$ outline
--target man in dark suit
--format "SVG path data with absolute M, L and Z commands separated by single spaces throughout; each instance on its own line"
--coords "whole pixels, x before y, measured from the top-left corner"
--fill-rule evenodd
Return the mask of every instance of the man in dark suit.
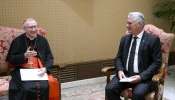
M 132 100 L 144 100 L 146 95 L 154 89 L 155 87 L 152 81 L 152 78 L 154 74 L 158 73 L 158 71 L 161 65 L 162 60 L 161 49 L 160 41 L 159 37 L 152 35 L 148 33 L 143 30 L 145 24 L 145 20 L 143 14 L 139 12 L 131 12 L 128 14 L 128 18 L 126 28 L 128 29 L 128 33 L 130 33 L 130 34 L 123 36 L 121 39 L 119 48 L 118 53 L 115 60 L 116 60 L 116 65 L 115 65 L 117 73 L 106 87 L 106 89 L 105 89 L 108 100 L 121 100 L 120 95 L 120 94 L 123 90 L 129 88 L 130 86 L 133 90 L 132 91 Z M 128 78 L 128 77 L 132 79 L 132 81 L 130 82 L 120 82 L 121 79 Z

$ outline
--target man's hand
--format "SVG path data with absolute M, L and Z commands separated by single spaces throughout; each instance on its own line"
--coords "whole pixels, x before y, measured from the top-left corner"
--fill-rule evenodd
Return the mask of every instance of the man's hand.
M 141 77 L 139 75 L 136 75 L 129 77 L 132 78 L 133 81 L 130 83 L 138 83 L 142 81 Z
M 33 57 L 37 55 L 37 52 L 34 50 L 31 51 L 31 49 L 30 51 L 31 45 L 27 50 L 25 54 L 24 53 L 25 58 Z
M 46 68 L 44 66 L 43 68 L 40 68 L 39 72 L 38 70 L 38 75 L 41 76 L 43 76 L 46 72 Z
M 118 76 L 120 80 L 124 78 L 126 78 L 126 77 L 123 71 L 119 71 L 118 74 Z

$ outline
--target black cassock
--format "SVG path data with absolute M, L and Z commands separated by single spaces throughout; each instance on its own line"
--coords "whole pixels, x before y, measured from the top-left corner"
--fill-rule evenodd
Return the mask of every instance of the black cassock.
M 49 100 L 49 85 L 47 80 L 37 81 L 22 81 L 21 78 L 20 73 L 20 69 L 24 68 L 25 67 L 21 66 L 22 64 L 26 63 L 27 59 L 24 57 L 24 53 L 26 52 L 28 47 L 30 46 L 38 53 L 36 57 L 37 57 L 42 60 L 43 66 L 47 69 L 47 73 L 51 73 L 51 68 L 53 65 L 53 56 L 50 47 L 46 38 L 42 36 L 38 35 L 37 36 L 34 40 L 29 40 L 31 39 L 27 38 L 25 33 L 24 33 L 13 40 L 12 42 L 8 53 L 6 59 L 7 62 L 13 65 L 14 69 L 11 73 L 12 79 L 10 80 L 9 89 L 9 100 Z

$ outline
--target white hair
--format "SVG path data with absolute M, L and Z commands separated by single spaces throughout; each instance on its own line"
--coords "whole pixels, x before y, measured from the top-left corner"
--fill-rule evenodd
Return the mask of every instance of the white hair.
M 143 14 L 139 12 L 130 12 L 128 15 L 128 17 L 134 17 L 133 22 L 135 23 L 142 22 L 142 29 L 145 25 L 145 19 Z
M 29 21 L 37 21 L 32 18 L 27 18 L 23 24 L 23 27 L 27 27 L 27 22 Z M 36 22 L 36 23 L 37 23 L 38 22 Z

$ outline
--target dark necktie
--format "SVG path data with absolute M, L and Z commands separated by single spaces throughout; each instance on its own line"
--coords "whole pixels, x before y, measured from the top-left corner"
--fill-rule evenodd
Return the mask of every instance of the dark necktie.
M 128 74 L 129 76 L 133 76 L 134 74 L 134 70 L 133 72 L 134 68 L 133 70 L 134 61 L 135 53 L 136 45 L 136 41 L 137 37 L 134 37 L 134 41 L 133 41 L 131 49 L 130 54 L 128 65 Z

